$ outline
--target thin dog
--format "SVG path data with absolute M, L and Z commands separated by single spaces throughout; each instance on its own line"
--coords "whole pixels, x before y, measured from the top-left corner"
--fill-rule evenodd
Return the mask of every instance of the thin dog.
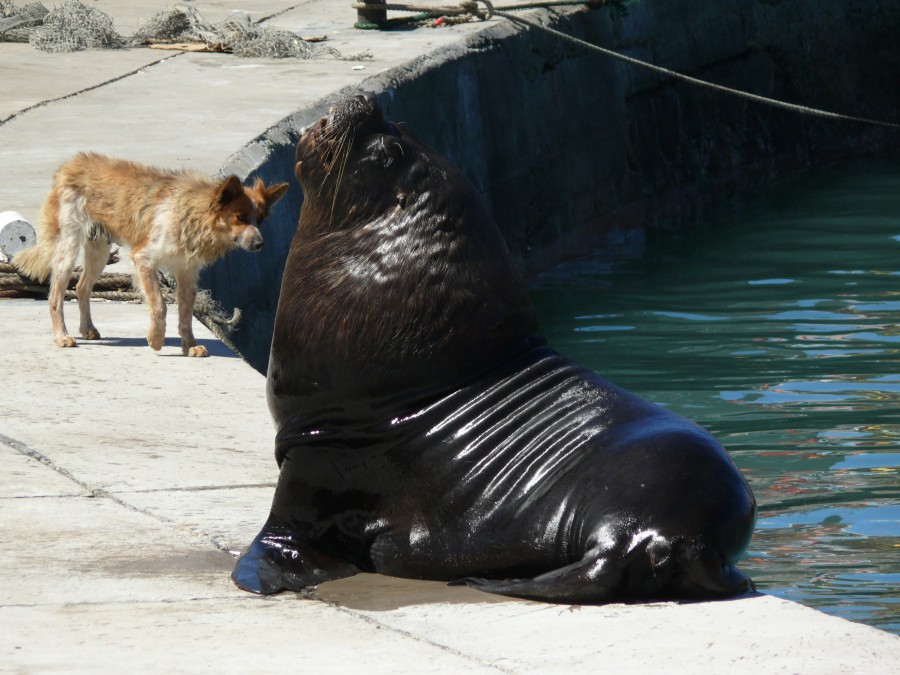
M 192 331 L 192 317 L 199 274 L 202 268 L 236 247 L 253 252 L 261 250 L 263 239 L 258 228 L 272 206 L 284 196 L 289 184 L 280 183 L 267 187 L 260 178 L 250 188 L 233 175 L 219 180 L 194 172 L 159 169 L 86 151 L 77 155 L 57 169 L 50 192 L 42 208 L 37 244 L 15 255 L 13 262 L 21 274 L 42 282 L 50 279 L 49 304 L 55 343 L 62 348 L 76 346 L 76 340 L 67 333 L 63 313 L 65 294 L 80 249 L 84 252 L 83 273 L 75 288 L 80 312 L 80 332 L 83 339 L 94 340 L 101 336 L 91 320 L 90 294 L 106 264 L 112 243 L 130 247 L 135 274 L 149 307 L 151 319 L 147 339 L 151 349 L 160 350 L 164 343 L 166 308 L 158 280 L 159 269 L 175 275 L 182 351 L 186 356 L 207 357 L 206 347 L 197 344 Z

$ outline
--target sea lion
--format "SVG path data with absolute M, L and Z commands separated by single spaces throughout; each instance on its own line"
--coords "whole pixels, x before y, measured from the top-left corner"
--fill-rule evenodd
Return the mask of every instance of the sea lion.
M 386 120 L 374 96 L 362 95 L 340 102 L 297 143 L 295 172 L 305 194 L 299 224 L 288 256 L 276 318 L 267 381 L 268 404 L 277 426 L 276 453 L 280 474 L 268 522 L 237 563 L 232 577 L 239 587 L 259 594 L 296 590 L 363 571 L 417 579 L 444 580 L 499 594 L 556 602 L 591 603 L 641 599 L 726 597 L 752 589 L 752 582 L 734 566 L 749 543 L 757 514 L 751 489 L 721 446 L 699 426 L 620 388 L 554 352 L 537 334 L 537 321 L 525 285 L 496 226 L 473 185 L 452 164 L 415 140 L 407 130 Z

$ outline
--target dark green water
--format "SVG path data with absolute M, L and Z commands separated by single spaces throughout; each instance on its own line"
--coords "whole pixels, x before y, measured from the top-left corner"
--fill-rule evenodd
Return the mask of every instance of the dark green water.
M 756 533 L 742 565 L 762 591 L 803 603 L 837 615 L 900 634 L 900 165 L 845 168 L 793 179 L 736 199 L 689 236 L 653 244 L 643 260 L 612 264 L 585 260 L 541 277 L 532 286 L 544 334 L 555 348 L 623 386 L 700 423 L 720 439 L 750 481 L 761 509 Z

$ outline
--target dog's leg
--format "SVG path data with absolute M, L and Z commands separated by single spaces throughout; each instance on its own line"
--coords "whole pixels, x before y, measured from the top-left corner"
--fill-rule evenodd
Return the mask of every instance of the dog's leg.
M 86 241 L 84 248 L 84 267 L 82 275 L 76 287 L 76 295 L 78 300 L 80 315 L 80 332 L 83 338 L 90 340 L 100 339 L 100 335 L 92 321 L 90 309 L 90 298 L 93 288 L 108 260 L 110 246 L 105 238 Z
M 163 298 L 159 283 L 157 269 L 146 264 L 139 253 L 132 252 L 132 256 L 137 276 L 150 311 L 150 325 L 147 337 L 148 344 L 154 351 L 159 351 L 164 344 L 165 334 L 166 305 Z
M 58 214 L 60 235 L 53 252 L 51 267 L 49 299 L 49 307 L 55 344 L 61 347 L 76 347 L 76 340 L 68 335 L 64 318 L 65 291 L 71 277 L 80 245 L 79 230 L 76 222 L 75 205 L 70 200 L 62 200 Z
M 177 289 L 177 300 L 179 315 L 179 332 L 183 354 L 190 357 L 208 357 L 208 352 L 205 346 L 197 345 L 192 330 L 193 309 L 196 297 L 198 272 L 194 270 L 184 270 L 176 275 Z

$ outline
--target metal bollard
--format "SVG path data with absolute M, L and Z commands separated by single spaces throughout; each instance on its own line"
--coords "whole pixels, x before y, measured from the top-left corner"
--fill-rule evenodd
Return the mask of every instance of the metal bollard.
M 387 10 L 357 9 L 357 26 L 366 25 L 376 25 L 380 28 L 386 27 L 387 19 Z M 373 5 L 386 5 L 385 0 L 365 0 L 366 4 Z

